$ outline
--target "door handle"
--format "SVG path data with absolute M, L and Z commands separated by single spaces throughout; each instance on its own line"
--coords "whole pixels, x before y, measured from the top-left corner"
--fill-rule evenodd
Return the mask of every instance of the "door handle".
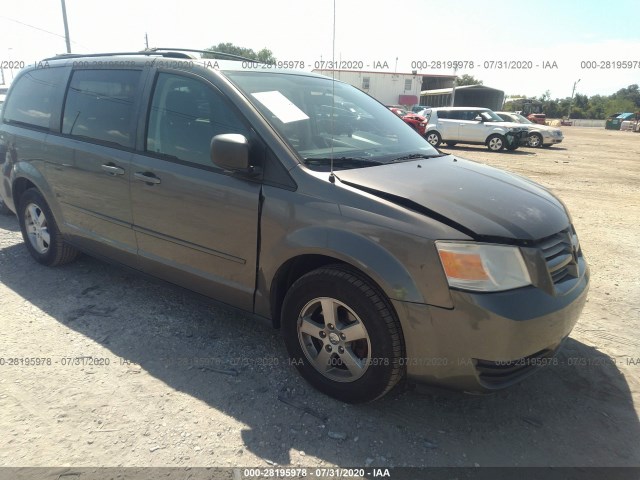
M 110 164 L 105 164 L 101 165 L 102 170 L 109 174 L 113 176 L 118 175 L 122 175 L 126 172 L 123 168 L 119 167 L 112 163 L 108 163 Z
M 156 177 L 153 173 L 147 172 L 137 172 L 133 175 L 136 180 L 144 182 L 148 184 L 160 184 L 161 182 L 160 178 Z

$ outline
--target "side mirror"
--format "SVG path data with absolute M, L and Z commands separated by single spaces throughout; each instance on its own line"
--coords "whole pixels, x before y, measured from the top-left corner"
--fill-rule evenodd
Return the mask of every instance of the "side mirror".
M 210 153 L 211 161 L 216 165 L 226 170 L 237 171 L 248 170 L 249 166 L 249 143 L 246 137 L 240 134 L 221 134 L 213 137 L 211 141 Z
M 483 117 L 479 115 L 475 117 L 474 120 L 476 121 L 483 122 Z

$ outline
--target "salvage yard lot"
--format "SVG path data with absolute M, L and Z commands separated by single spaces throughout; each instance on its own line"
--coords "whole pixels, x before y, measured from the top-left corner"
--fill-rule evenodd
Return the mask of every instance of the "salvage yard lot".
M 361 406 L 343 405 L 310 389 L 289 363 L 278 331 L 241 313 L 211 304 L 196 295 L 84 256 L 74 263 L 54 270 L 35 264 L 24 247 L 15 217 L 0 217 L 0 427 L 4 437 L 0 447 L 0 466 L 267 466 L 272 464 L 299 466 L 599 466 L 640 464 L 640 335 L 640 254 L 640 134 L 567 126 L 563 144 L 547 149 L 522 148 L 514 152 L 490 153 L 484 146 L 446 148 L 442 150 L 524 175 L 552 189 L 568 206 L 591 270 L 591 287 L 586 308 L 557 362 L 510 389 L 488 396 L 467 396 L 455 393 L 399 390 L 372 404 Z

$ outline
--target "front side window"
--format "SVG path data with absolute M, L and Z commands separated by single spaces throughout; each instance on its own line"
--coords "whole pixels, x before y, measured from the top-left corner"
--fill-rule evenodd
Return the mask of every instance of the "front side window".
M 162 154 L 199 165 L 213 166 L 210 157 L 210 145 L 213 137 L 220 134 L 236 133 L 247 135 L 248 131 L 238 115 L 228 103 L 223 95 L 212 87 L 198 80 L 173 74 L 159 73 L 156 83 L 148 121 L 146 151 Z
M 135 70 L 77 70 L 73 75 L 68 91 L 64 109 L 62 133 L 86 139 L 94 140 L 131 148 L 134 142 L 133 127 L 134 101 L 136 97 L 141 71 Z
M 4 121 L 16 122 L 41 128 L 48 129 L 54 106 L 55 98 L 64 80 L 63 68 L 43 68 L 29 71 L 18 78 L 4 109 Z

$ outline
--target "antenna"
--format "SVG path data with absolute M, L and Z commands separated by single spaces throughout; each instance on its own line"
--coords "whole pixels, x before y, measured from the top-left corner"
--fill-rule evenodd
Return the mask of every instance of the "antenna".
M 330 124 L 331 126 L 331 136 L 330 173 L 329 180 L 331 183 L 335 183 L 335 175 L 333 169 L 334 154 L 335 118 L 334 111 L 335 113 L 335 49 L 336 27 L 336 0 L 333 0 L 333 10 L 332 55 L 332 93 L 331 118 Z

